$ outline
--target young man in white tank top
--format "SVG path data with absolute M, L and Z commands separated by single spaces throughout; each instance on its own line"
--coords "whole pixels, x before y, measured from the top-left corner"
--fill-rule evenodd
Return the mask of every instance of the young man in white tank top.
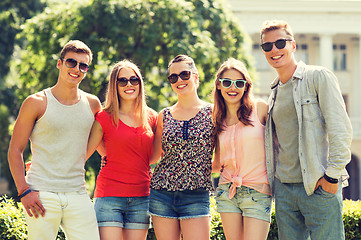
M 28 239 L 55 239 L 60 225 L 64 231 L 67 239 L 99 239 L 98 229 L 94 209 L 85 188 L 84 171 L 84 166 L 86 159 L 86 150 L 89 133 L 94 120 L 94 116 L 101 108 L 100 102 L 96 96 L 84 92 L 79 89 L 79 85 L 85 76 L 92 59 L 92 53 L 88 46 L 81 41 L 75 40 L 67 43 L 62 50 L 60 58 L 57 62 L 59 73 L 57 83 L 52 87 L 31 95 L 23 102 L 18 115 L 9 147 L 8 158 L 10 169 L 16 185 L 18 193 L 24 208 L 28 227 Z M 23 152 L 29 140 L 31 141 L 32 163 L 25 178 Z

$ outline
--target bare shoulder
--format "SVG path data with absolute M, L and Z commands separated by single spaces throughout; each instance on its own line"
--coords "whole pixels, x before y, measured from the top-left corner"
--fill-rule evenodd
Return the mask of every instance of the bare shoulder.
M 262 99 L 257 99 L 256 104 L 257 104 L 257 108 L 260 109 L 264 110 L 265 108 L 268 112 L 268 106 L 267 102 Z
M 34 122 L 42 117 L 46 110 L 47 103 L 47 99 L 45 94 L 44 91 L 42 91 L 31 95 L 26 98 L 21 106 L 18 117 L 18 121 L 23 119 L 25 121 Z
M 269 107 L 267 103 L 267 102 L 263 101 L 265 100 L 258 99 L 256 103 L 257 105 L 257 114 L 259 119 L 264 126 L 266 122 L 267 121 L 268 107 Z
M 163 109 L 159 112 L 158 117 L 158 122 L 160 118 L 162 121 L 163 117 L 164 114 L 165 110 L 165 109 Z
M 87 97 L 88 101 L 94 115 L 102 109 L 100 101 L 97 96 L 93 95 L 94 94 L 85 93 Z
M 25 110 L 29 109 L 30 110 L 39 113 L 44 113 L 46 109 L 47 104 L 47 100 L 46 95 L 44 91 L 40 91 L 42 92 L 38 92 L 27 97 L 24 101 L 21 108 Z

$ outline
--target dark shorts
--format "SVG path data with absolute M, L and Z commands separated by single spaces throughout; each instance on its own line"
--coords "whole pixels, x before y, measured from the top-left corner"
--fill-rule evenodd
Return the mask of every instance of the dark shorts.
M 163 190 L 159 190 L 151 189 L 150 194 L 150 202 L 149 211 L 150 215 L 159 216 L 159 217 L 179 219 L 180 220 L 184 219 L 197 218 L 206 216 L 210 216 L 209 197 L 209 191 L 201 190 L 170 191 Z

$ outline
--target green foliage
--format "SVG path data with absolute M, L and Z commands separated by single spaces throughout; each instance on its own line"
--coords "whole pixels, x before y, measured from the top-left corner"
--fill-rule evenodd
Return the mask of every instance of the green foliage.
M 0 198 L 0 239 L 19 240 L 26 239 L 27 229 L 25 222 L 25 218 L 22 212 L 17 203 L 16 203 L 11 199 L 4 196 Z
M 361 201 L 344 200 L 344 210 L 343 219 L 345 227 L 345 234 L 346 234 L 345 238 L 349 240 L 354 239 L 361 239 Z
M 15 86 L 6 82 L 6 77 L 9 72 L 11 59 L 13 58 L 16 45 L 21 46 L 22 42 L 17 40 L 16 36 L 21 30 L 21 26 L 25 21 L 27 19 L 33 16 L 45 6 L 40 0 L 0 0 L 0 31 L 1 33 L 0 42 L 0 101 L 1 105 L 0 110 L 0 124 L 1 128 L 0 133 L 0 177 L 5 177 L 9 182 L 9 188 L 11 191 L 15 191 L 14 185 L 7 162 L 7 152 L 10 136 L 8 129 L 10 124 L 10 120 L 16 116 L 20 105 L 15 96 Z M 14 82 L 15 78 L 10 80 Z
M 0 239 L 15 240 L 19 240 L 26 239 L 27 229 L 23 209 L 12 199 L 5 196 L 0 197 Z M 345 239 L 349 240 L 354 239 L 361 239 L 361 201 L 344 200 L 344 208 L 343 217 L 345 228 Z M 225 240 L 223 229 L 219 213 L 216 210 L 214 197 L 211 197 L 211 215 L 212 219 L 211 224 L 211 240 Z M 267 240 L 277 240 L 277 226 L 275 220 L 274 206 L 273 208 L 272 215 L 272 220 L 269 234 Z M 156 240 L 154 230 L 152 227 L 148 232 L 147 240 Z M 66 235 L 60 230 L 57 237 L 57 240 L 64 240 Z
M 72 1 L 66 4 L 57 3 L 52 5 L 42 13 L 27 21 L 22 32 L 19 36 L 27 41 L 26 47 L 22 52 L 22 59 L 19 65 L 18 70 L 22 84 L 18 92 L 18 97 L 22 100 L 30 94 L 55 84 L 58 71 L 55 66 L 62 46 L 70 39 L 80 39 L 89 45 L 95 55 L 91 68 L 80 87 L 85 90 L 97 95 L 103 100 L 108 75 L 112 64 L 124 58 L 130 59 L 139 65 L 145 77 L 148 97 L 150 106 L 157 110 L 174 103 L 176 99 L 167 81 L 167 62 L 178 54 L 187 54 L 194 58 L 202 79 L 199 91 L 201 97 L 206 98 L 211 91 L 214 75 L 221 62 L 230 57 L 241 59 L 250 67 L 243 45 L 247 37 L 241 30 L 237 22 L 232 18 L 232 14 L 224 8 L 221 1 L 203 0 L 181 0 L 177 1 L 169 0 L 116 0 L 112 1 L 92 0 L 90 1 Z
M 2 0 L 0 3 L 0 31 L 2 35 L 0 39 L 0 62 L 2 63 L 0 66 L 0 87 L 4 80 L 4 79 L 9 70 L 9 63 L 13 53 L 16 42 L 15 35 L 21 31 L 20 26 L 27 19 L 35 15 L 39 10 L 43 8 L 43 4 L 38 0 L 29 0 L 25 1 L 21 0 Z
M 12 198 L 8 198 L 7 196 L 1 196 L 0 199 L 0 239 L 13 240 L 23 240 L 27 239 L 27 227 L 26 223 L 23 209 L 19 203 L 15 202 Z M 65 240 L 65 235 L 61 229 L 59 229 L 58 235 L 56 240 Z

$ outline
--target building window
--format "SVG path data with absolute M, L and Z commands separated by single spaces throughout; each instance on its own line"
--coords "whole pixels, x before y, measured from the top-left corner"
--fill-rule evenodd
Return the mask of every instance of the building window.
M 301 61 L 302 61 L 306 64 L 308 64 L 309 60 L 308 59 L 308 48 L 307 44 L 297 44 L 296 49 L 297 47 L 296 53 L 295 51 L 295 56 L 296 60 Z
M 253 44 L 253 55 L 255 59 L 256 65 L 257 72 L 258 71 L 262 71 L 271 69 L 264 55 L 262 49 L 261 51 L 260 45 L 256 44 Z
M 347 69 L 347 65 L 346 58 L 347 60 L 346 45 L 344 44 L 340 44 L 338 45 L 334 44 L 333 47 L 333 62 L 334 70 L 337 71 L 346 71 Z

